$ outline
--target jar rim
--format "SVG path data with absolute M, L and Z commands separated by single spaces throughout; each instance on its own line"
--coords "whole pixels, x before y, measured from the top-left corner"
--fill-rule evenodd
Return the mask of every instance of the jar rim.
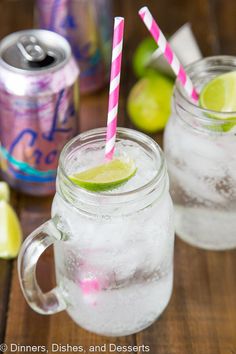
M 89 203 L 94 205 L 99 203 L 100 200 L 105 200 L 107 204 L 119 204 L 119 203 L 137 200 L 140 195 L 145 195 L 159 185 L 161 181 L 166 174 L 166 167 L 164 153 L 157 143 L 150 137 L 140 132 L 127 128 L 117 127 L 117 137 L 122 139 L 122 136 L 129 140 L 129 136 L 134 141 L 141 144 L 142 143 L 147 145 L 153 152 L 158 154 L 159 166 L 155 175 L 145 184 L 137 188 L 128 191 L 116 193 L 110 192 L 95 192 L 89 191 L 73 183 L 66 172 L 64 164 L 66 158 L 72 145 L 80 141 L 90 138 L 94 138 L 103 137 L 105 143 L 106 128 L 98 128 L 86 131 L 76 136 L 65 145 L 60 155 L 58 169 L 64 180 L 63 185 L 66 185 L 67 191 L 75 195 L 77 195 L 85 201 L 88 197 Z M 92 202 L 96 199 L 96 203 Z
M 194 113 L 197 120 L 204 122 L 213 122 L 219 125 L 230 123 L 236 123 L 236 111 L 229 112 L 223 111 L 219 112 L 214 110 L 203 108 L 199 106 L 192 100 L 187 96 L 181 84 L 176 80 L 173 96 L 174 96 L 175 100 L 179 104 L 181 108 L 188 112 Z M 236 72 L 236 57 L 228 55 L 218 55 L 216 56 L 212 56 L 200 59 L 186 66 L 186 72 L 194 82 L 193 72 L 205 64 L 206 68 L 214 70 L 214 68 L 229 68 L 228 71 L 232 71 L 233 66 Z

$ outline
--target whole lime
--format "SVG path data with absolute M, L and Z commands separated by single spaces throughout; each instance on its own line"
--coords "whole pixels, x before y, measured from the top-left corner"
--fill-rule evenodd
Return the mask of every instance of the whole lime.
M 167 122 L 170 115 L 171 109 L 171 99 L 173 88 L 173 81 L 166 77 L 160 74 L 155 74 L 141 79 L 137 82 L 131 90 L 128 98 L 127 107 L 128 113 L 132 122 L 136 127 L 145 132 L 149 133 L 153 133 L 157 131 L 162 130 L 165 126 Z
M 148 37 L 143 40 L 140 43 L 134 52 L 132 64 L 133 64 L 133 70 L 136 76 L 138 77 L 142 77 L 146 75 L 147 65 L 149 61 L 151 54 L 157 49 L 157 45 L 152 37 Z

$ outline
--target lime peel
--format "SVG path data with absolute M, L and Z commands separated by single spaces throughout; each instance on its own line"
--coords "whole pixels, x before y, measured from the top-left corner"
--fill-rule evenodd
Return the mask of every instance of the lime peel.
M 107 191 L 113 189 L 118 186 L 128 181 L 132 177 L 134 176 L 137 170 L 134 161 L 130 159 L 126 160 L 117 159 L 113 159 L 113 160 L 81 172 L 80 173 L 76 173 L 70 176 L 71 181 L 81 187 L 94 192 Z
M 19 252 L 22 240 L 22 233 L 20 224 L 17 216 L 15 212 L 11 206 L 4 200 L 0 200 L 0 221 L 1 219 L 0 226 L 0 258 L 7 259 L 15 258 Z
M 134 85 L 129 94 L 127 102 L 127 109 L 130 119 L 135 126 L 139 129 L 147 133 L 154 133 L 158 131 L 163 129 L 167 123 L 171 112 L 171 100 L 173 89 L 173 82 L 167 77 L 161 74 L 154 74 L 141 79 Z
M 8 184 L 5 182 L 0 182 L 0 201 L 3 200 L 8 202 L 10 198 L 10 190 Z
M 148 66 L 151 56 L 153 53 L 158 47 L 156 43 L 152 37 L 149 36 L 140 42 L 135 51 L 133 57 L 132 62 L 133 70 L 135 74 L 137 77 L 141 77 L 146 76 L 149 70 L 148 71 Z

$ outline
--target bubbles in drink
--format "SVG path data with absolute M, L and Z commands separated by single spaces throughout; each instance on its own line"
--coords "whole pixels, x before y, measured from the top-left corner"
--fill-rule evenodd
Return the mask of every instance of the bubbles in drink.
M 66 221 L 67 229 L 69 235 L 68 240 L 64 242 L 62 247 L 60 241 L 55 247 L 56 268 L 58 269 L 57 278 L 70 304 L 69 313 L 74 320 L 83 327 L 98 333 L 108 335 L 123 335 L 136 332 L 152 323 L 162 312 L 167 305 L 172 291 L 173 271 L 172 267 L 173 247 L 172 204 L 166 188 L 162 193 L 157 191 L 155 195 L 143 197 L 130 204 L 125 193 L 141 187 L 151 181 L 156 175 L 161 163 L 160 159 L 156 161 L 141 146 L 131 141 L 119 141 L 116 146 L 116 155 L 133 159 L 137 167 L 137 173 L 128 182 L 108 193 L 108 198 L 112 198 L 109 193 L 123 195 L 125 203 L 107 207 L 106 199 L 100 199 L 100 207 L 81 210 L 82 205 L 81 200 L 78 206 L 69 204 L 58 193 L 54 201 L 53 208 L 53 215 L 60 215 L 62 219 Z M 76 171 L 84 170 L 97 165 L 104 160 L 104 144 L 85 146 L 70 157 L 67 173 L 70 174 Z
M 175 220 L 177 233 L 190 243 L 211 249 L 215 249 L 230 248 L 235 246 L 235 238 L 234 231 L 236 228 L 235 212 L 236 208 L 236 173 L 235 136 L 233 131 L 225 132 L 199 131 L 195 126 L 195 129 L 173 114 L 170 120 L 165 133 L 165 150 L 170 178 L 171 191 L 176 207 L 176 216 Z

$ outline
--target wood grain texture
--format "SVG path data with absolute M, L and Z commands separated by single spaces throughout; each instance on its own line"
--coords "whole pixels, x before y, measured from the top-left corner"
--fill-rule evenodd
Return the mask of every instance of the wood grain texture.
M 50 349 L 51 343 L 82 345 L 87 348 L 91 345 L 101 345 L 105 343 L 115 343 L 123 345 L 149 345 L 151 354 L 236 354 L 236 251 L 226 252 L 207 252 L 191 247 L 177 239 L 175 253 L 175 276 L 173 296 L 168 307 L 159 320 L 146 330 L 136 335 L 120 338 L 104 338 L 85 331 L 74 324 L 65 312 L 52 316 L 42 316 L 35 313 L 28 307 L 20 290 L 15 261 L 13 267 L 13 275 L 10 283 L 11 263 L 0 260 L 0 344 L 4 334 L 6 344 L 17 343 L 24 345 L 45 345 Z M 171 34 L 187 21 L 191 23 L 204 55 L 216 54 L 221 51 L 233 54 L 236 47 L 234 43 L 236 36 L 235 20 L 236 4 L 234 0 L 146 0 L 145 4 L 149 6 L 165 33 Z M 134 49 L 141 38 L 148 36 L 147 30 L 137 16 L 137 10 L 144 5 L 144 1 L 115 0 L 114 13 L 126 17 L 125 30 L 124 57 L 122 68 L 121 102 L 119 110 L 119 125 L 131 126 L 127 116 L 125 107 L 128 93 L 135 80 L 131 68 L 131 60 Z M 15 30 L 32 26 L 33 0 L 0 0 L 0 37 Z M 25 236 L 50 217 L 51 198 L 34 198 L 23 196 L 17 196 L 16 201 Z M 107 110 L 107 87 L 99 93 L 81 98 L 80 113 L 80 131 L 105 125 Z M 48 250 L 42 258 L 37 271 L 39 282 L 45 292 L 55 284 L 52 250 Z M 162 134 L 152 136 L 162 145 Z M 10 300 L 7 295 L 10 288 Z
M 234 353 L 236 348 L 236 314 L 235 279 L 233 273 L 236 266 L 235 251 L 227 252 L 208 252 L 194 248 L 177 239 L 175 251 L 175 278 L 173 295 L 169 306 L 160 319 L 153 326 L 137 335 L 138 343 L 152 343 L 153 353 L 164 354 L 183 354 L 187 353 L 196 354 L 227 354 Z
M 32 28 L 34 20 L 33 17 L 33 11 L 34 1 L 30 0 L 1 0 L 0 3 L 0 39 L 7 35 L 13 32 L 25 29 Z
M 6 324 L 7 316 L 8 303 L 10 287 L 11 275 L 11 270 L 12 266 L 11 262 L 4 260 L 0 260 L 0 342 L 1 344 L 4 340 Z
M 33 1 L 14 1 L 0 0 L 0 39 L 12 32 L 23 29 L 32 27 L 33 19 Z M 9 293 L 11 282 L 11 275 L 12 265 L 10 261 L 0 260 L 0 344 L 4 339 L 7 316 Z M 12 202 L 15 208 L 18 209 L 18 196 L 14 194 Z
M 218 32 L 218 36 L 221 50 L 221 54 L 236 55 L 235 35 L 236 27 L 235 16 L 232 14 L 236 14 L 236 2 L 233 0 L 212 0 L 213 2 L 212 6 L 216 14 L 216 20 Z

